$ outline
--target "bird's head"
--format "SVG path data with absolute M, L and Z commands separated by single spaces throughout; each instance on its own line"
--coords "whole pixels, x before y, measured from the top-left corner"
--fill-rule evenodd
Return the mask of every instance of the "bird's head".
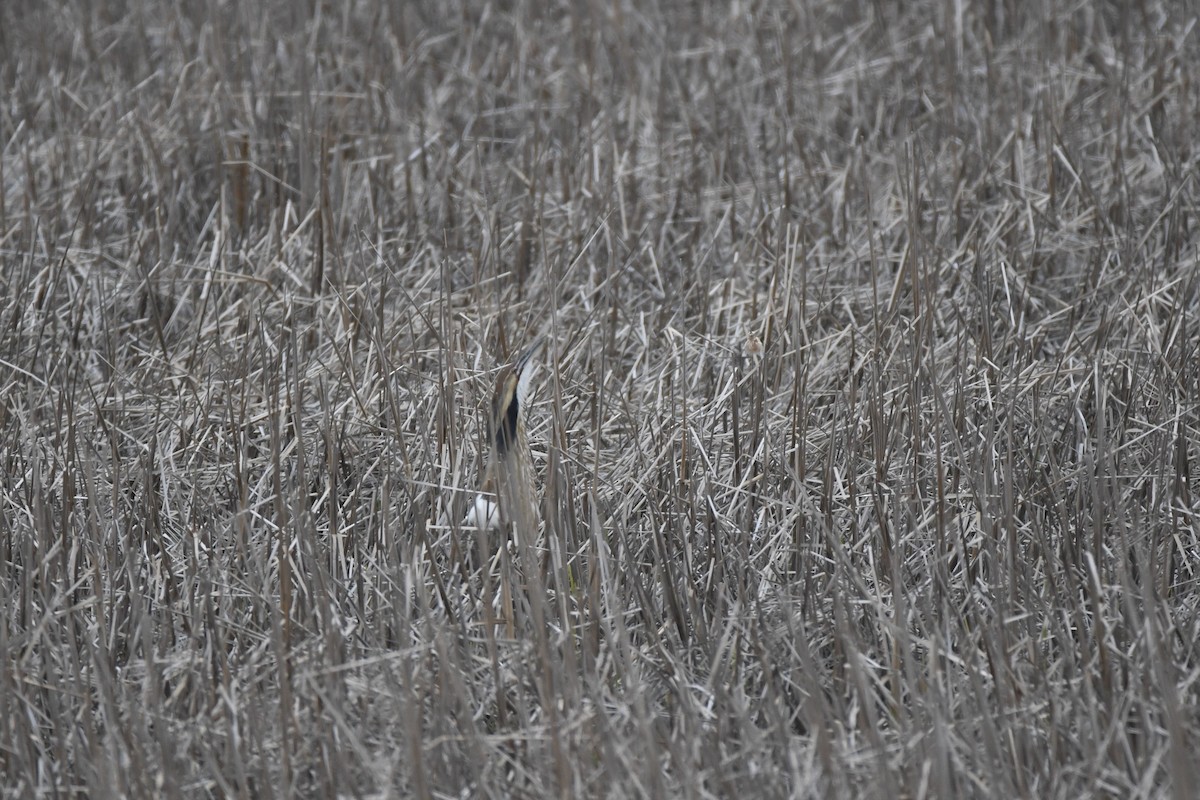
M 541 350 L 545 340 L 539 338 L 513 362 L 503 368 L 497 377 L 492 409 L 492 423 L 493 441 L 497 458 L 503 459 L 523 437 L 524 429 L 525 405 L 529 395 L 535 368 L 532 362 Z

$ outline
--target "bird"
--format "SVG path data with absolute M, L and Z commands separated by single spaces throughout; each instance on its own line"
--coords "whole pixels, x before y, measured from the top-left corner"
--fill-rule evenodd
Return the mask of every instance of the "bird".
M 478 495 L 464 522 L 468 526 L 490 531 L 510 530 L 515 544 L 534 541 L 538 521 L 533 468 L 526 428 L 527 408 L 536 369 L 535 359 L 544 347 L 544 339 L 539 337 L 513 361 L 502 369 L 497 377 L 491 405 L 489 430 L 490 454 Z

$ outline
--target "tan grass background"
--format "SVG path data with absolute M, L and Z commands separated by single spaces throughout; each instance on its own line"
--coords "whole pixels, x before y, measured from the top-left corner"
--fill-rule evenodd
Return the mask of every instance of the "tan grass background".
M 1200 50 L 1194 5 L 1168 2 L 540 2 L 49 2 L 0 5 L 0 514 L 0 789 L 5 797 L 567 797 L 1190 798 L 1197 790 L 1200 291 L 1196 241 Z M 529 431 L 542 498 L 542 539 L 492 575 L 466 569 L 460 520 L 486 457 L 486 414 L 494 369 L 538 333 L 548 337 Z M 479 609 L 500 578 L 519 585 L 511 632 L 486 624 Z

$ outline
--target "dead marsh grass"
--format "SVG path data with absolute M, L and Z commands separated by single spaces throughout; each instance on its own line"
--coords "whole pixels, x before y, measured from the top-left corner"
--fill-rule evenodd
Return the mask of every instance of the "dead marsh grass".
M 7 4 L 0 13 L 0 376 L 0 504 L 0 772 L 5 796 L 1189 797 L 1196 783 L 1200 317 L 1196 225 L 1197 31 L 1185 4 L 855 3 L 525 3 L 179 4 Z M 543 541 L 482 574 L 463 569 L 461 518 L 486 454 L 484 423 L 493 368 L 538 332 L 549 341 L 530 432 L 543 493 Z M 498 579 L 519 585 L 509 634 L 480 614 Z

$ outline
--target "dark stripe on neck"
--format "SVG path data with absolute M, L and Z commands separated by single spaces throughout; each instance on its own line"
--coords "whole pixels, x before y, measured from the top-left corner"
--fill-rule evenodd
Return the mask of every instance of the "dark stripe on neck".
M 502 418 L 497 415 L 497 429 L 495 433 L 495 444 L 497 455 L 501 458 L 505 457 L 510 448 L 517 441 L 517 429 L 519 410 L 519 403 L 515 390 L 511 396 Z

